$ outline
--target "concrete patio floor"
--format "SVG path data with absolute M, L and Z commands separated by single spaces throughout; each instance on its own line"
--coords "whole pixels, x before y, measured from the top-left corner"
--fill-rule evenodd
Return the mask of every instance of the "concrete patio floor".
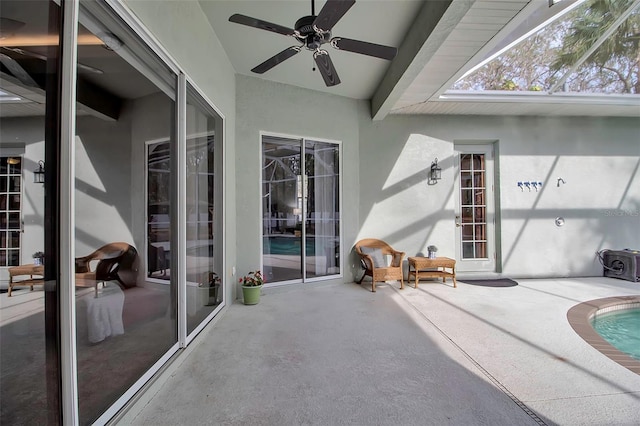
M 232 304 L 222 317 L 206 329 L 183 357 L 174 362 L 117 423 L 137 425 L 344 425 L 625 425 L 640 424 L 640 376 L 602 355 L 574 332 L 565 315 L 575 304 L 599 298 L 640 294 L 640 284 L 608 278 L 582 278 L 578 279 L 522 279 L 516 287 L 498 288 L 476 286 L 459 282 L 457 288 L 440 283 L 422 281 L 418 289 L 407 283 L 402 291 L 397 283 L 379 284 L 377 293 L 371 293 L 369 284 L 309 284 L 266 290 L 259 305 Z

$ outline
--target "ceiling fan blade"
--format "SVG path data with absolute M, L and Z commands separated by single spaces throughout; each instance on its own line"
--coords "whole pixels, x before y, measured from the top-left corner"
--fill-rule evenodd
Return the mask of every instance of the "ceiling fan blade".
M 336 37 L 331 40 L 331 45 L 338 50 L 343 50 L 388 60 L 393 59 L 397 53 L 397 48 L 373 43 L 356 40 L 345 38 Z
M 255 73 L 262 74 L 284 61 L 290 58 L 295 55 L 301 51 L 301 47 L 297 46 L 293 46 L 288 48 L 268 59 L 259 65 L 250 70 Z
M 228 21 L 240 24 L 265 30 L 284 35 L 294 35 L 294 30 L 290 28 L 262 20 L 254 18 L 239 14 L 233 14 Z
M 27 86 L 34 87 L 38 88 L 39 86 L 21 65 L 14 59 L 4 54 L 0 53 L 0 62 L 23 84 Z
M 355 4 L 355 0 L 327 0 L 327 1 L 317 16 L 313 23 L 314 27 L 324 31 L 330 31 L 333 27 L 351 7 Z
M 314 53 L 314 59 L 318 67 L 319 72 L 322 76 L 325 83 L 329 87 L 337 85 L 341 82 L 337 74 L 337 72 L 327 52 L 323 50 L 321 50 Z

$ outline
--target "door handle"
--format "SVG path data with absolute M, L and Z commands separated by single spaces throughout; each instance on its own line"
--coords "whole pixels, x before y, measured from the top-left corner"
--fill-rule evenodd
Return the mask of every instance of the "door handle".
M 460 227 L 461 225 L 460 221 L 460 217 L 461 216 L 457 215 L 455 217 L 455 223 L 456 227 Z

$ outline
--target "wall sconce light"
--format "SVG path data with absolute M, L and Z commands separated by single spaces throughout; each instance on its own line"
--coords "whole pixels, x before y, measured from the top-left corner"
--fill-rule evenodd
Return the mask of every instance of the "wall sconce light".
M 436 182 L 441 179 L 441 174 L 442 170 L 438 165 L 438 160 L 436 157 L 435 159 L 432 163 L 430 169 L 430 180 Z
M 38 169 L 34 171 L 34 183 L 40 183 L 44 184 L 45 180 L 44 161 L 40 160 L 38 163 Z

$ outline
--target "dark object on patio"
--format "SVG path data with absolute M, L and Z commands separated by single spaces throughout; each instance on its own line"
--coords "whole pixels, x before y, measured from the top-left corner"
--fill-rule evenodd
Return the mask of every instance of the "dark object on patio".
M 358 282 L 359 285 L 367 275 L 372 277 L 372 292 L 376 291 L 375 283 L 394 280 L 400 280 L 401 284 L 400 289 L 404 288 L 402 264 L 405 253 L 394 249 L 384 241 L 376 239 L 365 239 L 358 241 L 355 245 L 355 250 L 360 257 L 362 265 L 365 270 L 363 276 Z M 391 256 L 391 261 L 389 265 L 385 256 Z
M 95 286 L 97 292 L 97 283 L 108 281 L 115 281 L 124 289 L 130 288 L 136 286 L 138 269 L 138 255 L 136 249 L 128 243 L 122 242 L 116 242 L 105 245 L 87 256 L 76 258 L 75 262 L 76 266 L 76 285 L 81 286 Z M 94 269 L 92 269 L 92 262 L 97 261 Z
M 499 279 L 492 279 L 470 280 L 457 280 L 467 284 L 480 286 L 493 287 L 511 287 L 519 285 L 516 281 L 506 278 Z
M 149 243 L 148 246 L 148 276 L 151 276 L 154 272 L 159 271 L 161 272 L 162 276 L 165 276 L 168 265 L 165 249 L 160 246 L 155 246 Z
M 603 250 L 597 253 L 599 260 L 603 267 L 603 276 L 621 279 L 633 282 L 640 282 L 640 250 L 623 249 L 625 250 Z

